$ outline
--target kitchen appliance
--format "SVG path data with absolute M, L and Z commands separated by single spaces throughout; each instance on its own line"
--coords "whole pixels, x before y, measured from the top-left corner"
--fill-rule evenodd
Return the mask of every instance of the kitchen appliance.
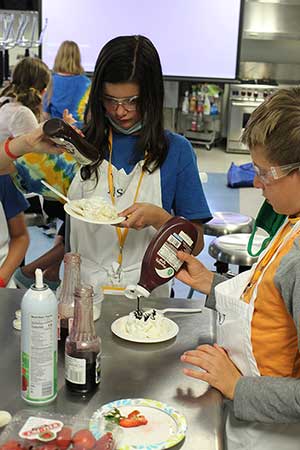
M 249 151 L 245 145 L 241 143 L 240 139 L 243 131 L 253 111 L 268 97 L 276 90 L 280 88 L 275 84 L 257 84 L 248 82 L 244 84 L 231 84 L 229 93 L 228 116 L 228 121 L 227 144 L 226 151 L 232 153 L 249 153 Z

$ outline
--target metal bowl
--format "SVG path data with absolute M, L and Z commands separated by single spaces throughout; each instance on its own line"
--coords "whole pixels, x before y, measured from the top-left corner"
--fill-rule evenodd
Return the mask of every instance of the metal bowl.
M 241 266 L 251 266 L 257 261 L 258 257 L 253 257 L 248 254 L 247 249 L 248 242 L 250 237 L 250 233 L 240 233 L 236 234 L 233 234 L 221 236 L 216 238 L 210 243 L 208 251 L 209 255 L 216 259 L 218 261 L 223 262 L 229 264 L 233 264 Z M 253 246 L 253 251 L 256 253 L 261 247 L 263 241 L 265 237 L 260 235 L 256 235 L 254 239 Z

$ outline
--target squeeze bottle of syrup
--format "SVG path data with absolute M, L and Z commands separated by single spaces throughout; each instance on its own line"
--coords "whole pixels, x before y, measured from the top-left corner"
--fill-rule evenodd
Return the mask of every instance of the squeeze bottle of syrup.
M 43 126 L 43 132 L 46 137 L 61 147 L 64 147 L 68 153 L 72 154 L 77 161 L 82 165 L 87 165 L 94 162 L 98 159 L 99 154 L 98 150 L 76 131 L 73 127 L 63 120 L 58 118 L 53 118 L 45 122 Z
M 27 402 L 31 404 L 42 405 L 50 402 L 56 398 L 57 394 L 57 317 L 58 313 L 56 297 L 54 293 L 47 285 L 43 283 L 43 275 L 41 269 L 36 269 L 35 274 L 35 283 L 29 288 L 22 299 L 21 308 L 21 397 Z
M 132 285 L 128 286 L 125 290 L 125 294 L 128 298 L 149 297 L 152 290 L 173 278 L 183 264 L 178 258 L 176 253 L 180 250 L 191 254 L 197 242 L 198 232 L 195 226 L 185 218 L 176 216 L 167 221 L 157 232 L 153 237 L 148 246 L 144 255 L 141 268 L 140 278 L 136 286 Z
M 94 391 L 99 386 L 101 374 L 101 339 L 96 335 L 93 317 L 93 290 L 92 286 L 81 284 L 75 288 L 75 298 L 74 321 L 69 335 L 66 339 L 65 346 L 65 376 L 66 386 L 71 392 L 84 395 Z

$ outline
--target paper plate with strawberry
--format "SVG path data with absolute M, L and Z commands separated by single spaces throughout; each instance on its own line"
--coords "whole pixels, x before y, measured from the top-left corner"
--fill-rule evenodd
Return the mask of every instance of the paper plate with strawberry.
M 104 428 L 106 432 L 110 426 L 115 427 L 116 425 L 121 429 L 120 439 L 118 446 L 118 450 L 160 450 L 172 447 L 180 442 L 185 436 L 187 428 L 186 418 L 172 407 L 159 401 L 148 399 L 121 399 L 109 403 L 103 406 L 93 414 L 90 424 L 90 429 L 96 438 L 100 438 Z

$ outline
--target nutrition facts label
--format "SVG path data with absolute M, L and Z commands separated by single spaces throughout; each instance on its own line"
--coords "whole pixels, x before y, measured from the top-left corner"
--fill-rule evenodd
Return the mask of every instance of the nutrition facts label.
M 176 254 L 177 250 L 166 242 L 165 242 L 158 252 L 158 255 L 166 261 L 168 265 L 172 267 L 177 272 L 183 263 L 177 258 Z

